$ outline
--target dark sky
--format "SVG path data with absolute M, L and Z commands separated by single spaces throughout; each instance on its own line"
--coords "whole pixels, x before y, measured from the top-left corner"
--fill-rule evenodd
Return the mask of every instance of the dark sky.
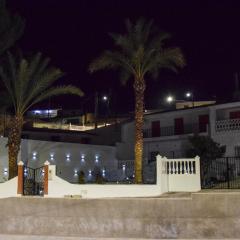
M 61 68 L 67 75 L 58 83 L 70 83 L 81 87 L 89 99 L 93 99 L 93 95 L 96 90 L 102 94 L 107 93 L 111 89 L 112 93 L 111 106 L 116 111 L 126 111 L 133 110 L 134 106 L 133 89 L 130 81 L 126 87 L 121 86 L 118 79 L 118 74 L 114 72 L 101 72 L 91 75 L 87 72 L 88 65 L 93 58 L 97 56 L 105 49 L 114 47 L 108 33 L 112 32 L 124 32 L 124 19 L 129 18 L 135 20 L 142 16 L 148 19 L 153 19 L 158 28 L 172 34 L 172 39 L 167 45 L 181 47 L 187 60 L 187 67 L 178 74 L 163 71 L 157 82 L 147 78 L 146 103 L 146 108 L 156 108 L 164 101 L 163 97 L 169 93 L 175 94 L 178 99 L 182 99 L 185 91 L 193 90 L 196 99 L 211 99 L 215 97 L 220 101 L 229 100 L 233 89 L 233 75 L 235 71 L 240 71 L 240 1 L 230 1 L 213 0 L 203 1 L 191 0 L 187 1 L 179 0 L 99 0 L 8 0 L 8 6 L 12 11 L 16 11 L 27 20 L 25 32 L 18 45 L 23 51 L 32 53 L 40 51 L 52 58 L 52 64 Z M 76 108 L 81 106 L 81 99 L 74 97 L 63 98 L 59 97 L 51 100 L 51 105 L 69 108 Z M 93 106 L 93 101 L 85 101 L 85 105 Z

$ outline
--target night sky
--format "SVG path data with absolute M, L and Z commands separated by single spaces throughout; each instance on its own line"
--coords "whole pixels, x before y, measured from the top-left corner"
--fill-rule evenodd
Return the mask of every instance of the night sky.
M 84 105 L 93 106 L 93 97 L 95 90 L 102 94 L 112 91 L 111 105 L 112 111 L 125 112 L 134 110 L 134 102 L 132 81 L 125 87 L 120 84 L 117 72 L 110 71 L 100 72 L 90 75 L 87 70 L 89 63 L 105 49 L 110 49 L 114 46 L 108 32 L 119 32 L 123 33 L 125 28 L 124 23 L 125 19 L 135 20 L 141 17 L 148 19 L 153 19 L 158 28 L 172 34 L 172 39 L 168 42 L 168 46 L 177 46 L 182 48 L 186 58 L 187 66 L 177 74 L 163 70 L 157 82 L 147 77 L 146 108 L 158 108 L 164 101 L 164 97 L 169 93 L 175 94 L 177 99 L 183 99 L 184 91 L 193 90 L 196 99 L 216 99 L 220 102 L 230 100 L 234 85 L 233 74 L 240 71 L 240 1 L 220 0 L 199 1 L 193 0 L 186 1 L 182 0 L 154 0 L 48 0 L 7 0 L 8 7 L 11 11 L 19 13 L 26 21 L 26 27 L 24 35 L 16 45 L 25 52 L 32 53 L 40 51 L 45 55 L 51 57 L 53 65 L 61 68 L 67 74 L 58 83 L 69 83 L 79 86 L 85 93 L 89 101 L 85 101 Z M 59 97 L 50 100 L 51 107 L 76 108 L 80 107 L 83 100 L 77 97 Z

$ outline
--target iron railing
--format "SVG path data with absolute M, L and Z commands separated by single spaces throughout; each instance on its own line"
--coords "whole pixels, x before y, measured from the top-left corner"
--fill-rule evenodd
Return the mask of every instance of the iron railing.
M 212 162 L 208 163 L 207 164 L 208 160 L 203 167 L 204 161 L 202 161 L 201 172 L 201 176 L 202 188 L 221 189 L 240 189 L 240 157 L 223 157 L 210 161 Z

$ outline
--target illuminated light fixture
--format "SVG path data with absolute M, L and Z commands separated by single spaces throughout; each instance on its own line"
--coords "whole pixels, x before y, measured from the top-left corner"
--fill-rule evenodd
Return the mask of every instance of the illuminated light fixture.
M 172 103 L 174 101 L 174 97 L 170 95 L 168 96 L 167 96 L 166 100 L 168 103 Z
M 85 155 L 83 153 L 81 156 L 81 161 L 82 163 L 85 162 Z
M 188 92 L 184 95 L 188 98 L 192 96 L 192 93 L 190 92 Z
M 34 114 L 40 114 L 42 112 L 39 110 L 34 110 Z
M 43 177 L 45 172 L 43 168 L 42 173 L 42 175 Z
M 98 163 L 99 161 L 99 156 L 97 155 L 95 155 L 95 162 Z
M 24 168 L 24 176 L 26 176 L 28 171 L 27 168 Z
M 78 170 L 75 169 L 74 172 L 74 176 L 78 176 Z
M 4 174 L 5 176 L 8 175 L 8 169 L 6 168 L 4 168 Z
M 88 172 L 88 176 L 92 176 L 92 170 L 89 170 Z
M 105 177 L 106 171 L 105 169 L 102 169 L 102 176 Z
M 125 171 L 126 169 L 126 165 L 124 163 L 122 166 L 122 170 Z
M 52 152 L 50 155 L 50 160 L 53 161 L 54 161 L 54 154 Z
M 66 161 L 68 161 L 69 163 L 70 159 L 70 154 L 66 154 Z
M 33 152 L 32 155 L 33 155 L 32 159 L 35 160 L 37 159 L 37 152 Z
M 105 95 L 102 97 L 103 101 L 107 101 L 108 99 L 109 98 Z

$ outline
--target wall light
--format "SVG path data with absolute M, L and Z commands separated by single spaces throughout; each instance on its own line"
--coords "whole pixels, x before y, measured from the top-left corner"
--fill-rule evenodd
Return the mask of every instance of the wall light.
M 75 177 L 78 176 L 78 170 L 75 169 L 74 171 L 74 175 Z
M 81 156 L 81 162 L 84 163 L 85 161 L 85 155 L 83 153 Z
M 70 162 L 70 154 L 66 154 L 66 161 L 69 162 Z
M 54 161 L 54 154 L 52 152 L 50 155 L 50 160 L 53 161 Z
M 99 156 L 97 155 L 95 155 L 95 162 L 98 163 L 99 161 Z
M 88 174 L 89 177 L 92 176 L 92 170 L 90 170 L 89 169 Z
M 104 169 L 102 169 L 102 176 L 105 177 L 106 170 Z
M 4 174 L 5 176 L 8 175 L 8 168 L 4 168 Z
M 37 152 L 33 152 L 32 155 L 33 155 L 32 159 L 35 160 L 37 159 Z

